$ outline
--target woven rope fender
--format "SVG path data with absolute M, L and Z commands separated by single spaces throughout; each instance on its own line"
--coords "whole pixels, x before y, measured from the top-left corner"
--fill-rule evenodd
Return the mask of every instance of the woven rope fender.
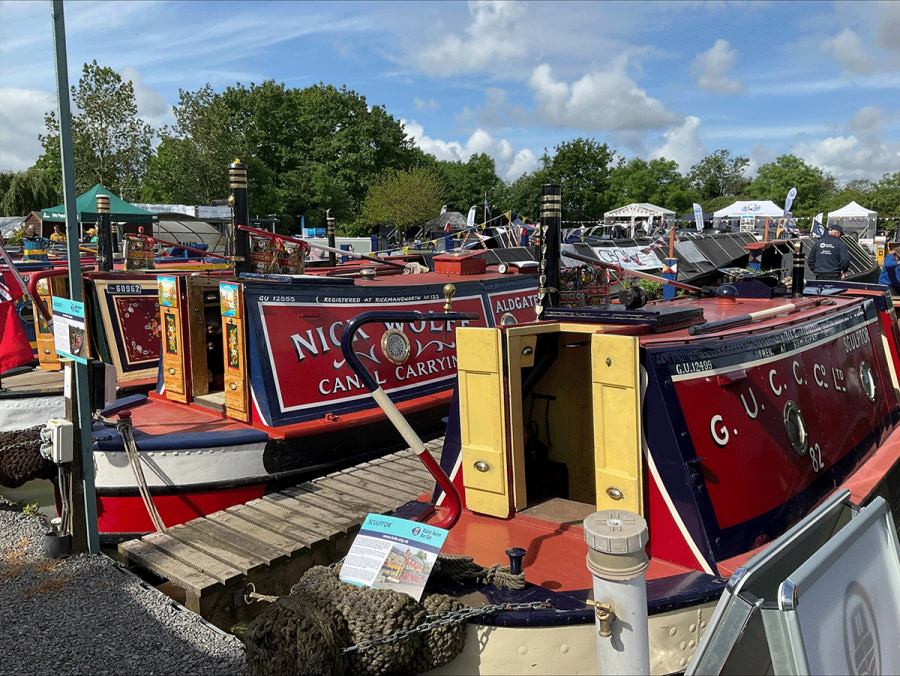
M 18 488 L 28 481 L 35 479 L 49 479 L 56 476 L 56 466 L 41 456 L 40 451 L 41 442 L 40 437 L 41 425 L 28 429 L 0 433 L 0 485 L 10 488 Z
M 463 604 L 449 596 L 431 595 L 419 602 L 400 592 L 359 587 L 338 581 L 338 571 L 319 566 L 309 569 L 293 589 L 290 597 L 282 597 L 259 615 L 249 626 L 246 637 L 248 671 L 253 676 L 282 676 L 306 674 L 369 674 L 373 676 L 421 673 L 445 664 L 458 655 L 465 646 L 466 624 L 440 626 L 423 633 L 414 633 L 396 640 L 341 654 L 341 648 L 415 628 L 423 623 L 428 615 L 443 611 L 461 609 Z

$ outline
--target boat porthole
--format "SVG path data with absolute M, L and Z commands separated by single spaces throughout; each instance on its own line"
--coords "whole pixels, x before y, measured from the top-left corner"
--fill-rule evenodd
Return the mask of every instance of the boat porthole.
M 876 397 L 876 387 L 873 376 L 871 367 L 867 362 L 863 361 L 860 365 L 860 377 L 864 392 L 870 401 L 874 402 Z
M 788 401 L 784 409 L 784 424 L 788 439 L 793 449 L 798 455 L 803 456 L 807 454 L 807 444 L 808 436 L 804 418 L 799 406 L 794 401 Z
M 411 349 L 408 337 L 400 329 L 390 329 L 384 333 L 381 342 L 382 350 L 388 360 L 395 364 L 402 364 L 409 358 Z
M 514 325 L 518 323 L 514 315 L 508 312 L 501 314 L 500 323 L 501 326 L 505 326 Z

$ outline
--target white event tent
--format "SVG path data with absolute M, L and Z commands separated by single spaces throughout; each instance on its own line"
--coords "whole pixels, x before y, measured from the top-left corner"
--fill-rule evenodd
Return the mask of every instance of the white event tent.
M 839 224 L 846 234 L 855 234 L 859 237 L 870 237 L 875 235 L 877 223 L 877 212 L 866 208 L 854 201 L 839 209 L 829 212 L 827 222 L 829 226 Z
M 783 209 L 770 200 L 759 200 L 755 201 L 737 201 L 729 206 L 714 212 L 714 219 L 739 219 L 742 230 L 760 228 L 764 226 L 766 219 L 782 218 L 785 214 Z
M 648 203 L 632 203 L 604 213 L 604 221 L 614 220 L 630 222 L 631 235 L 634 236 L 635 224 L 636 220 L 649 220 L 652 224 L 655 220 L 659 225 L 664 225 L 667 219 L 675 217 L 677 214 L 673 211 Z

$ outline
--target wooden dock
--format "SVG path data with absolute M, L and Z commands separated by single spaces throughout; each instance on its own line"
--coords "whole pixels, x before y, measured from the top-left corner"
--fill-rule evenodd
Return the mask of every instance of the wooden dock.
M 434 488 L 434 480 L 413 452 L 409 449 L 332 474 L 168 529 L 119 544 L 119 553 L 132 564 L 150 571 L 184 592 L 184 605 L 223 629 L 251 619 L 269 604 L 263 602 L 246 604 L 244 597 L 251 582 L 257 593 L 272 595 L 286 594 L 309 567 L 333 563 L 345 556 L 365 516 L 370 513 L 388 514 Z M 425 444 L 435 457 L 439 457 L 442 438 Z

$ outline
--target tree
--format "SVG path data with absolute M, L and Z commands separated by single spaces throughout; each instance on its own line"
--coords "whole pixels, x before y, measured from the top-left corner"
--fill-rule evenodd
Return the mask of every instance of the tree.
M 660 158 L 648 162 L 638 157 L 627 163 L 622 163 L 612 170 L 610 177 L 610 203 L 613 209 L 634 202 L 646 202 L 672 210 L 680 213 L 689 209 L 696 196 L 689 186 L 688 180 L 679 173 L 677 163 Z
M 0 215 L 7 216 L 24 216 L 33 211 L 39 211 L 43 208 L 54 206 L 62 201 L 62 194 L 58 192 L 51 177 L 38 166 L 33 166 L 24 172 L 16 172 L 8 171 L 0 173 L 0 193 L 2 197 L 0 201 Z
M 891 174 L 885 173 L 880 181 L 875 184 L 868 207 L 878 212 L 879 219 L 886 218 L 900 219 L 900 171 Z
M 214 199 L 222 199 L 228 196 L 228 165 L 235 160 L 247 157 L 247 147 L 242 135 L 230 127 L 231 113 L 208 84 L 194 93 L 179 90 L 179 104 L 172 108 L 177 122 L 173 127 L 164 127 L 159 134 L 162 140 L 155 156 L 150 162 L 143 186 L 143 196 L 145 201 L 207 205 Z M 254 204 L 255 194 L 248 189 L 251 213 L 255 213 Z
M 818 168 L 809 166 L 801 159 L 793 155 L 783 155 L 774 162 L 763 165 L 759 169 L 756 177 L 749 187 L 749 194 L 753 199 L 772 200 L 779 204 L 783 204 L 788 193 L 792 188 L 798 189 L 792 210 L 796 215 L 809 216 L 815 214 L 821 202 L 828 197 L 828 192 L 833 183 L 833 179 Z
M 478 213 L 480 217 L 486 194 L 489 205 L 496 205 L 504 194 L 503 183 L 497 176 L 493 158 L 483 153 L 472 154 L 467 162 L 455 161 L 441 161 L 436 164 L 446 188 L 448 209 L 466 214 L 472 205 L 479 206 Z
M 96 61 L 85 65 L 77 87 L 71 87 L 72 104 L 82 113 L 72 115 L 72 129 L 75 169 L 76 192 L 83 192 L 100 183 L 127 201 L 134 201 L 140 198 L 142 180 L 152 154 L 152 143 L 155 133 L 151 127 L 136 116 L 138 112 L 132 82 L 126 82 L 110 68 L 98 66 Z M 59 139 L 60 125 L 55 113 L 51 111 L 44 116 L 48 134 L 39 136 L 45 152 L 39 165 L 48 170 L 61 195 L 62 175 Z
M 372 228 L 385 223 L 396 226 L 399 235 L 405 238 L 407 231 L 437 216 L 445 199 L 445 191 L 440 178 L 435 171 L 427 168 L 406 171 L 388 170 L 378 177 L 369 188 L 362 211 L 361 221 Z
M 541 207 L 542 185 L 549 182 L 546 176 L 546 170 L 542 168 L 528 174 L 524 174 L 506 187 L 501 203 L 503 211 L 514 211 L 526 218 L 536 222 L 540 217 Z
M 748 158 L 742 156 L 732 157 L 730 151 L 722 149 L 716 151 L 691 167 L 687 177 L 691 188 L 697 192 L 701 200 L 709 200 L 724 196 L 738 197 L 744 193 L 751 181 L 743 175 L 749 164 Z
M 545 151 L 542 160 L 546 169 L 547 183 L 560 183 L 562 191 L 562 215 L 565 220 L 580 221 L 601 219 L 609 207 L 609 194 L 611 169 L 618 155 L 605 144 L 599 144 L 592 140 L 579 139 L 564 143 L 555 148 L 555 154 L 551 159 Z

